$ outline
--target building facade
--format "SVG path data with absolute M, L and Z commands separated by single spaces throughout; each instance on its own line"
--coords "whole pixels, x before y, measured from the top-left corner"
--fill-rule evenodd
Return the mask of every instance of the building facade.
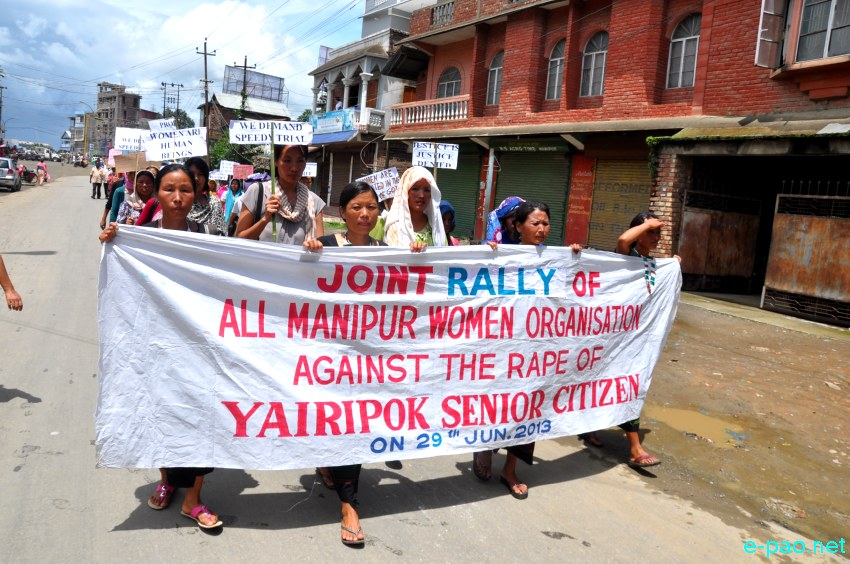
M 687 288 L 762 294 L 767 306 L 850 322 L 850 263 L 844 258 L 839 269 L 804 264 L 805 257 L 782 241 L 800 234 L 778 209 L 818 208 L 820 237 L 801 248 L 826 244 L 827 256 L 847 255 L 827 243 L 846 228 L 850 151 L 850 6 L 843 1 L 801 2 L 749 0 L 589 0 L 585 1 L 453 0 L 413 12 L 409 37 L 399 41 L 382 73 L 409 79 L 415 99 L 391 107 L 387 140 L 452 142 L 461 145 L 458 170 L 438 172 L 441 191 L 458 209 L 459 236 L 481 237 L 485 214 L 510 194 L 543 200 L 552 208 L 552 244 L 578 243 L 609 251 L 636 212 L 649 208 L 667 224 L 659 253 L 663 256 L 680 254 Z
M 103 82 L 98 84 L 97 106 L 93 117 L 89 117 L 87 141 L 94 155 L 106 156 L 114 143 L 115 131 L 116 127 L 139 128 L 141 95 L 128 92 L 125 85 Z
M 383 142 L 388 125 L 388 109 L 414 95 L 411 82 L 403 78 L 385 75 L 382 71 L 399 41 L 407 37 L 412 12 L 436 2 L 421 0 L 366 0 L 361 35 L 358 40 L 333 49 L 322 48 L 318 66 L 309 73 L 313 78 L 312 120 L 315 132 L 311 160 L 318 162 L 318 176 L 313 188 L 328 202 L 331 214 L 337 205 L 341 188 L 355 179 L 392 166 L 403 168 L 410 166 L 410 156 L 404 144 Z

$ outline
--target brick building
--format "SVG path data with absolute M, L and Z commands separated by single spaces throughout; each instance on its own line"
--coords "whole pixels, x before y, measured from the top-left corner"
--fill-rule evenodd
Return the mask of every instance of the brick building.
M 552 244 L 578 242 L 609 251 L 636 212 L 650 208 L 668 224 L 659 255 L 682 254 L 686 287 L 762 294 L 767 305 L 850 323 L 850 257 L 834 243 L 849 232 L 850 182 L 850 4 L 839 0 L 792 2 L 780 0 L 498 0 L 453 0 L 413 12 L 409 38 L 400 41 L 383 73 L 406 77 L 415 89 L 415 100 L 391 107 L 389 140 L 450 142 L 461 145 L 458 171 L 438 170 L 438 185 L 458 211 L 458 235 L 480 238 L 485 214 L 509 194 L 546 201 L 552 209 Z M 816 265 L 786 242 L 792 240 L 816 251 Z M 798 233 L 802 213 L 815 234 L 807 240 Z

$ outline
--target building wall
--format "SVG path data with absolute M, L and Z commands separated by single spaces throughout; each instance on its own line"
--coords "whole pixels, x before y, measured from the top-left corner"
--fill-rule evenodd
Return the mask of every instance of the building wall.
M 447 66 L 456 65 L 463 77 L 462 93 L 471 95 L 472 113 L 462 127 L 489 127 L 701 115 L 740 115 L 821 110 L 827 108 L 850 108 L 850 98 L 811 100 L 793 81 L 771 78 L 771 70 L 753 66 L 761 2 L 757 0 L 652 0 L 632 1 L 591 0 L 548 11 L 529 2 L 530 8 L 510 15 L 506 23 L 479 26 L 475 38 L 447 45 L 423 45 L 436 53 L 417 84 L 417 101 L 435 99 L 439 75 Z M 695 87 L 666 89 L 670 39 L 676 26 L 694 11 L 703 14 Z M 579 97 L 583 52 L 589 39 L 599 31 L 608 31 L 609 37 L 603 96 Z M 557 101 L 544 100 L 549 53 L 559 38 L 568 39 L 561 99 Z M 504 48 L 505 56 L 500 106 L 484 107 L 482 96 L 486 94 L 486 70 L 493 55 Z M 479 13 L 477 1 L 456 0 L 453 24 L 478 17 L 489 4 L 493 10 L 505 10 L 506 2 L 482 3 Z M 430 30 L 430 7 L 413 13 L 411 36 Z M 451 130 L 460 126 L 456 121 L 392 127 L 392 131 L 407 130 Z M 479 80 L 471 80 L 476 71 Z

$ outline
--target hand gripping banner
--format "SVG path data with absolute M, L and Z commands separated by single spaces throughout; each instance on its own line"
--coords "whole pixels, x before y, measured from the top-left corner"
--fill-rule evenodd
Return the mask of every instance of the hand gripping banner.
M 675 316 L 682 274 L 676 259 L 659 259 L 651 286 L 642 259 L 591 251 L 573 254 L 569 248 L 502 246 L 495 252 L 484 246 L 430 248 L 420 255 L 393 248 L 349 247 L 310 253 L 298 247 L 123 226 L 115 241 L 104 246 L 99 283 L 100 385 L 96 424 L 98 466 L 110 467 L 212 467 L 278 469 L 326 466 L 463 453 L 581 433 L 622 423 L 638 417 L 651 382 L 652 372 Z

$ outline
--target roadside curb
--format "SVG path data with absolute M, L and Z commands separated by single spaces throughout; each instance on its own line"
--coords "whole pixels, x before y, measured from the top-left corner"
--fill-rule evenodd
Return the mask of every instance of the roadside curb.
M 850 330 L 794 317 L 749 306 L 733 303 L 686 292 L 682 292 L 680 296 L 680 303 L 730 316 L 770 325 L 815 336 L 843 340 L 850 342 Z

